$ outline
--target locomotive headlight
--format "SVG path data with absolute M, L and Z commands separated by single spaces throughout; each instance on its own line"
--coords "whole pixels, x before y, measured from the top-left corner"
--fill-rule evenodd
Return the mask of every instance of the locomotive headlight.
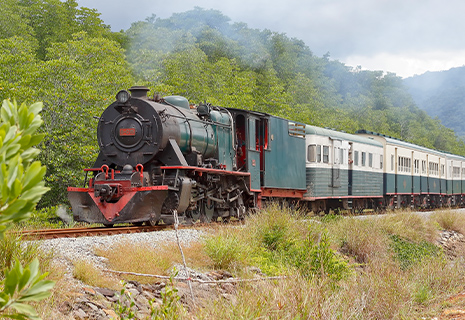
M 124 90 L 122 90 L 118 92 L 116 96 L 117 101 L 124 104 L 125 103 L 131 98 L 131 96 L 128 91 Z

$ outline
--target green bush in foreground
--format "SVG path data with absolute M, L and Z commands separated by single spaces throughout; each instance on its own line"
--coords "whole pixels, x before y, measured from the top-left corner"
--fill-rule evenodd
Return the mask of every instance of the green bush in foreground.
M 19 222 L 29 219 L 32 211 L 43 194 L 48 191 L 43 182 L 46 169 L 39 161 L 33 161 L 40 151 L 33 147 L 43 139 L 43 135 L 35 133 L 43 122 L 39 114 L 42 109 L 42 103 L 35 103 L 29 107 L 24 104 L 18 107 L 17 103 L 4 100 L 0 112 L 0 238 L 3 239 L 5 231 L 10 227 L 12 222 Z M 36 258 L 24 268 L 17 259 L 14 266 L 5 272 L 4 278 L 1 283 L 0 302 L 0 318 L 23 319 L 39 319 L 34 308 L 26 303 L 32 301 L 39 301 L 49 296 L 49 291 L 55 284 L 51 281 L 43 280 L 47 274 L 39 274 L 39 263 Z M 16 312 L 8 313 L 12 309 Z

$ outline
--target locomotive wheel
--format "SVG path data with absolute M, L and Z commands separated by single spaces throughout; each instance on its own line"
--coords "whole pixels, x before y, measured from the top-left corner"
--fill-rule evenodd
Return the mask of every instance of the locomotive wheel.
M 189 212 L 189 215 L 192 220 L 192 223 L 196 223 L 199 220 L 201 220 L 201 216 L 202 216 L 201 212 L 200 212 L 196 210 L 193 210 Z
M 200 218 L 199 216 L 201 222 L 206 223 L 213 222 L 211 221 L 216 221 L 218 217 L 216 213 L 215 212 L 215 207 L 213 206 L 210 208 L 209 209 L 205 203 L 204 205 L 202 205 L 201 209 Z
M 147 224 L 145 225 L 151 226 L 155 226 L 159 224 L 159 220 L 149 220 L 145 222 Z

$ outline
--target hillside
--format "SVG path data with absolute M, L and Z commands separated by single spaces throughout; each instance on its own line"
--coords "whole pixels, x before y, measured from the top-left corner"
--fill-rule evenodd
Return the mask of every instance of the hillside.
M 463 67 L 453 68 L 447 71 L 433 72 L 428 72 L 424 74 L 405 79 L 404 82 L 413 98 L 416 104 L 420 109 L 424 110 L 432 117 L 437 117 L 443 125 L 454 130 L 459 137 L 465 139 L 465 128 L 463 124 L 465 121 L 465 66 Z

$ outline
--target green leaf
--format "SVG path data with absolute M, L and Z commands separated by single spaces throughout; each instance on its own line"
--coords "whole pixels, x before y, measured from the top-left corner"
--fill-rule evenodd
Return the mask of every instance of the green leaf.
M 32 188 L 22 193 L 22 194 L 19 199 L 34 203 L 34 204 L 38 202 L 43 194 L 44 194 L 51 189 L 47 187 L 43 187 L 43 183 L 39 184 L 38 184 Z
M 31 135 L 27 134 L 29 135 L 23 135 L 19 141 L 18 142 L 22 149 L 25 149 L 29 147 L 30 146 L 31 136 Z
M 17 289 L 18 287 L 18 291 L 20 291 L 30 282 L 31 278 L 31 272 L 29 268 L 26 268 L 21 276 L 20 280 L 19 278 Z
M 25 172 L 24 176 L 22 180 L 24 190 L 26 190 L 37 184 L 41 181 L 42 181 L 44 176 L 45 176 L 46 171 L 46 167 L 41 165 L 40 161 L 34 161 L 25 171 Z
M 36 258 L 27 266 L 30 271 L 30 277 L 31 281 L 27 283 L 29 284 L 32 280 L 33 282 L 38 274 L 39 270 L 39 262 L 37 258 Z
M 30 142 L 30 146 L 34 146 L 39 144 L 42 141 L 45 136 L 45 134 L 36 134 L 32 136 Z
M 8 295 L 12 297 L 16 289 L 19 279 L 18 270 L 17 272 L 16 265 L 6 273 L 4 283 L 4 292 Z
M 48 297 L 50 294 L 49 290 L 50 290 L 54 287 L 55 283 L 54 281 L 46 280 L 36 283 L 34 286 L 30 287 L 32 288 L 23 294 L 25 295 L 18 300 L 25 301 L 39 301 L 43 299 Z
M 24 162 L 28 162 L 35 158 L 39 155 L 40 151 L 37 149 L 33 148 L 29 148 L 21 154 L 21 156 Z
M 10 192 L 10 196 L 11 198 L 15 198 L 19 196 L 22 190 L 22 185 L 20 180 L 16 179 L 14 181 Z
M 4 210 L 2 215 L 5 216 L 11 216 L 15 215 L 16 216 L 24 214 L 28 212 L 24 212 L 24 213 L 20 210 L 25 207 L 28 203 L 26 200 L 17 200 L 11 204 L 6 210 Z
M 30 305 L 16 302 L 10 305 L 10 306 L 16 310 L 18 312 L 26 314 L 32 316 L 37 316 L 37 313 L 35 309 Z
M 34 103 L 28 108 L 30 113 L 34 113 L 32 114 L 36 115 L 42 111 L 43 107 L 43 103 L 41 102 L 37 102 L 35 103 Z

